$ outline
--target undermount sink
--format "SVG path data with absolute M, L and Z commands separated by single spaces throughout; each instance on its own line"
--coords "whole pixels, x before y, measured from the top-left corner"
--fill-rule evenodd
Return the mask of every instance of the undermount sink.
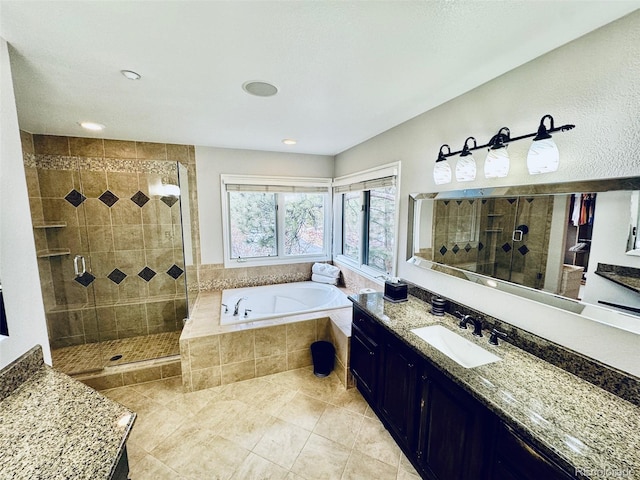
M 439 324 L 410 330 L 416 335 L 460 365 L 466 368 L 472 368 L 502 360 L 499 357 L 446 328 Z

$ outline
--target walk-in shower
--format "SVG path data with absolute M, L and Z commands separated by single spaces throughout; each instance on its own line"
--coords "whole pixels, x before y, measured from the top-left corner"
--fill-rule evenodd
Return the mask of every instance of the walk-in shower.
M 121 151 L 108 158 L 106 140 L 40 136 L 40 150 L 35 134 L 36 146 L 33 153 L 25 152 L 25 164 L 42 291 L 54 367 L 71 374 L 94 372 L 107 366 L 180 354 L 178 340 L 187 311 L 186 273 L 181 214 L 181 197 L 188 198 L 188 182 L 180 182 L 180 168 L 186 176 L 186 167 L 175 161 L 135 158 L 124 147 L 135 142 L 120 142 Z M 85 151 L 74 154 L 73 140 L 84 140 Z M 96 148 L 96 141 L 102 146 L 97 155 L 86 154 L 87 147 Z M 69 145 L 68 153 L 64 151 L 64 141 Z

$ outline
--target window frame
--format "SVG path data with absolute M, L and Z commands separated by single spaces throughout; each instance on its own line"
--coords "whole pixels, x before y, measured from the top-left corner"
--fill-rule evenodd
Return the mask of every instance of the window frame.
M 358 272 L 368 278 L 379 282 L 385 275 L 396 276 L 398 257 L 400 198 L 400 162 L 393 163 L 348 175 L 336 178 L 333 183 L 334 192 L 333 196 L 334 236 L 334 244 L 333 259 L 335 263 L 344 265 Z M 343 202 L 344 194 L 348 191 L 359 191 L 363 194 L 361 202 L 364 210 L 370 208 L 370 188 L 359 188 L 359 185 L 383 179 L 389 177 L 394 177 L 396 191 L 395 196 L 394 235 L 394 247 L 392 252 L 392 267 L 390 272 L 386 272 L 367 265 L 369 252 L 369 223 L 370 215 L 362 210 L 359 221 L 360 227 L 359 261 L 355 261 L 343 254 L 344 243 L 343 230 Z M 336 192 L 336 186 L 338 190 L 353 188 L 355 190 L 340 191 Z
M 270 265 L 289 264 L 313 262 L 325 262 L 331 260 L 332 195 L 332 179 L 328 178 L 293 177 L 279 177 L 248 175 L 221 174 L 221 197 L 224 268 L 239 268 Z M 263 257 L 231 258 L 230 217 L 230 209 L 227 185 L 246 186 L 256 186 L 277 194 L 288 193 L 295 191 L 296 187 L 302 191 L 315 188 L 324 190 L 316 192 L 324 195 L 323 250 L 322 254 L 298 255 L 285 255 L 284 250 L 285 233 L 284 202 L 284 195 L 276 195 L 276 256 Z

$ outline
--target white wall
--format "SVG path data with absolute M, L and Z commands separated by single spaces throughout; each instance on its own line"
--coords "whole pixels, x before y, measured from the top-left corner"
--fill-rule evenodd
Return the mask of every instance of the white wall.
M 46 362 L 51 364 L 50 354 L 43 303 L 40 287 L 25 175 L 7 43 L 0 37 L 0 280 L 2 284 L 9 331 L 9 337 L 0 338 L 0 368 L 5 366 L 37 344 L 42 346 Z
M 334 156 L 327 156 L 231 149 L 196 146 L 196 156 L 198 207 L 200 226 L 200 239 L 202 264 L 223 264 L 223 249 L 220 174 L 235 174 L 300 177 L 316 177 L 333 178 Z
M 402 161 L 399 253 L 404 256 L 407 227 L 407 201 L 409 193 L 504 185 L 545 183 L 639 175 L 640 168 L 640 10 L 522 66 L 459 97 L 336 156 L 336 176 L 343 175 L 393 161 Z M 640 376 L 640 364 L 636 361 L 639 342 L 638 337 L 584 319 L 575 315 L 408 264 L 401 257 L 398 270 L 400 276 L 530 331 L 577 350 L 611 365 Z M 512 161 L 510 174 L 506 179 L 486 180 L 481 174 L 476 181 L 464 184 L 454 182 L 444 188 L 434 186 L 432 170 L 440 145 L 446 143 L 459 150 L 467 136 L 473 136 L 481 143 L 486 143 L 502 126 L 509 126 L 512 137 L 536 131 L 540 117 L 552 113 L 557 125 L 572 123 L 577 126 L 573 131 L 553 135 L 562 156 L 558 172 L 533 177 L 528 175 L 526 168 L 527 141 L 516 142 L 508 147 Z M 477 152 L 478 168 L 482 172 L 484 158 Z

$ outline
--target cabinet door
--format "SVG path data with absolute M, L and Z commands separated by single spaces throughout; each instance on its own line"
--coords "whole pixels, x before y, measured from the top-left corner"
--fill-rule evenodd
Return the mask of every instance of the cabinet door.
M 383 415 L 396 434 L 396 438 L 408 447 L 412 444 L 416 419 L 416 413 L 415 409 L 416 399 L 417 369 L 416 365 L 417 357 L 407 346 L 390 335 L 384 340 L 383 361 L 383 372 L 380 396 L 380 407 Z
M 491 417 L 484 407 L 459 387 L 445 377 L 431 369 L 426 369 L 421 378 L 421 414 L 418 441 L 418 461 L 430 478 L 442 480 L 462 480 L 471 479 L 476 480 L 486 478 L 488 446 L 493 433 Z
M 508 426 L 501 424 L 497 433 L 492 479 L 499 480 L 536 480 L 540 479 L 551 480 L 568 480 L 574 478 L 526 442 Z
M 356 381 L 356 386 L 366 400 L 372 405 L 376 405 L 377 399 L 376 390 L 379 367 L 378 363 L 379 353 L 379 345 L 368 338 L 356 327 L 354 322 L 352 329 L 350 360 L 350 369 Z

